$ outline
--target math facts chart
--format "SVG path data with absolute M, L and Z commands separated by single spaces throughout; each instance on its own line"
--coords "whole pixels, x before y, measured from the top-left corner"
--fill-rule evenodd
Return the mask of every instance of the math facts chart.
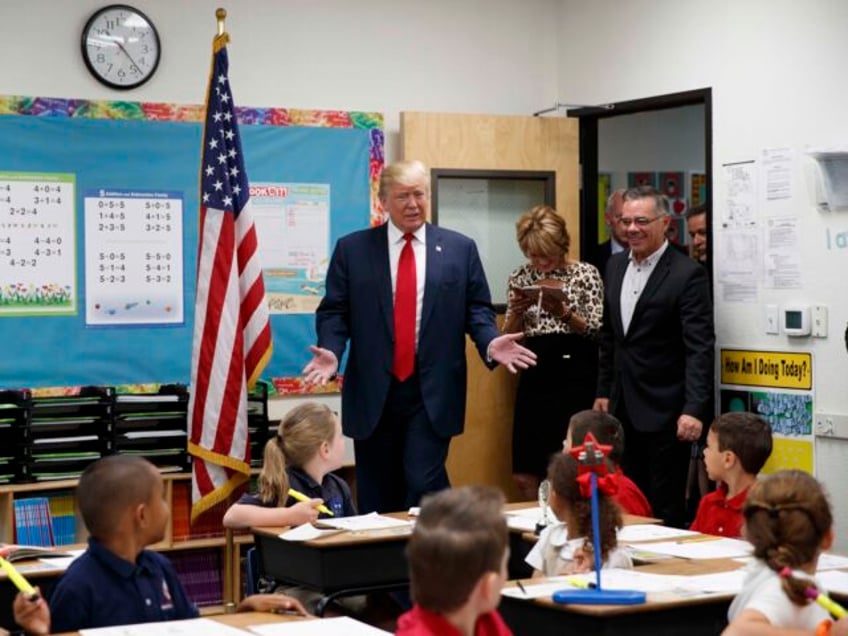
M 85 236 L 86 324 L 95 326 L 118 325 L 182 324 L 184 320 L 183 281 L 183 200 L 181 192 L 166 191 L 106 190 L 88 190 L 84 194 Z
M 76 314 L 77 308 L 75 214 L 75 176 L 71 174 L 49 173 L 22 173 L 0 172 L 0 283 L 0 316 Z

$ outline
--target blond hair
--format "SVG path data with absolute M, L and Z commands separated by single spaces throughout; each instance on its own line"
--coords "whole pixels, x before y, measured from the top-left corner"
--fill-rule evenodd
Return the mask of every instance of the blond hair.
M 430 190 L 430 175 L 429 170 L 423 162 L 416 160 L 407 160 L 393 163 L 385 167 L 382 172 L 380 177 L 378 195 L 382 201 L 386 198 L 391 187 L 397 184 L 405 185 L 409 186 L 421 179 L 425 179 L 428 195 Z
M 561 257 L 568 253 L 570 245 L 570 240 L 565 221 L 552 207 L 545 205 L 539 205 L 533 207 L 520 217 L 516 224 L 516 236 L 518 244 L 525 256 Z
M 286 470 L 287 466 L 301 467 L 316 455 L 324 442 L 332 442 L 336 433 L 336 415 L 330 408 L 323 404 L 311 402 L 300 405 L 289 411 L 278 427 L 277 434 L 266 442 L 263 458 L 263 465 L 258 478 L 259 498 L 266 504 L 276 500 L 279 506 L 284 506 L 288 498 L 289 481 Z

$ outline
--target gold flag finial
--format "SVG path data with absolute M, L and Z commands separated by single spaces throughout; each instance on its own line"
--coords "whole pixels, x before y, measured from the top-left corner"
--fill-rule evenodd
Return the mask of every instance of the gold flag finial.
M 227 13 L 224 8 L 218 8 L 216 11 L 216 17 L 218 25 L 218 36 L 224 35 L 224 22 L 226 18 Z

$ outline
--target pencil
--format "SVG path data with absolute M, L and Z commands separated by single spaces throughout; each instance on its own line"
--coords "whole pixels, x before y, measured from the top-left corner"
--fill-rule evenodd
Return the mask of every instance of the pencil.
M 39 595 L 30 584 L 18 571 L 11 563 L 0 556 L 0 566 L 6 573 L 8 577 L 19 590 L 26 595 L 31 602 L 38 601 Z
M 524 595 L 526 596 L 527 594 L 526 590 L 520 580 L 517 580 L 516 583 L 519 588 Z
M 844 608 L 825 594 L 820 592 L 814 587 L 809 587 L 806 591 L 806 595 L 822 607 L 837 619 L 842 618 L 848 614 Z
M 288 491 L 288 495 L 293 498 L 299 501 L 304 502 L 308 502 L 312 500 L 306 495 L 289 487 Z M 317 509 L 321 512 L 331 516 L 335 516 L 333 512 L 323 504 L 318 504 Z

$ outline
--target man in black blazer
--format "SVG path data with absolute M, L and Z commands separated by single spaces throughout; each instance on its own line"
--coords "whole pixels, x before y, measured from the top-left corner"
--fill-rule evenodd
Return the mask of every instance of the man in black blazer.
M 603 325 L 601 335 L 598 390 L 595 409 L 615 414 L 625 426 L 625 448 L 623 468 L 648 497 L 655 514 L 671 525 L 683 525 L 685 489 L 692 442 L 698 439 L 712 414 L 714 366 L 714 339 L 713 313 L 705 268 L 670 247 L 665 237 L 669 216 L 667 199 L 651 187 L 643 186 L 627 190 L 619 223 L 627 230 L 630 251 L 611 257 L 607 267 Z
M 326 293 L 316 313 L 317 346 L 309 347 L 314 356 L 304 369 L 307 382 L 323 384 L 335 374 L 349 340 L 350 344 L 342 391 L 343 431 L 354 439 L 359 513 L 395 511 L 418 505 L 421 495 L 450 486 L 445 465 L 451 437 L 463 431 L 466 399 L 465 333 L 469 333 L 481 356 L 491 368 L 500 362 L 513 372 L 535 364 L 535 354 L 517 343 L 522 334 L 498 334 L 487 281 L 474 241 L 456 232 L 429 225 L 430 187 L 429 170 L 419 161 L 403 161 L 386 167 L 381 176 L 379 197 L 390 221 L 381 226 L 356 232 L 340 239 L 334 251 L 327 274 Z M 394 309 L 404 250 L 409 246 L 414 253 L 415 284 L 409 301 L 414 320 L 397 322 Z M 394 367 L 395 344 L 406 335 L 414 341 L 414 362 L 410 360 L 408 377 Z
M 621 215 L 622 210 L 624 189 L 617 189 L 611 193 L 607 200 L 604 215 L 609 237 L 606 241 L 598 245 L 596 251 L 595 264 L 602 276 L 605 276 L 606 266 L 611 256 L 620 252 L 626 251 L 628 246 L 627 237 L 627 230 L 616 221 Z

